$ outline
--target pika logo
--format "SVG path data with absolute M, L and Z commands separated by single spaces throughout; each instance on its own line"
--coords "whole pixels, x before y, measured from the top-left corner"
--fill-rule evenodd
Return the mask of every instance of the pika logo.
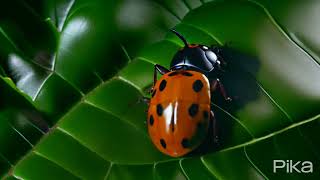
M 293 160 L 273 160 L 273 173 L 277 173 L 277 169 L 283 169 L 287 170 L 284 172 L 289 173 L 313 173 L 313 165 L 311 161 L 303 161 L 301 164 L 301 161 L 294 162 Z

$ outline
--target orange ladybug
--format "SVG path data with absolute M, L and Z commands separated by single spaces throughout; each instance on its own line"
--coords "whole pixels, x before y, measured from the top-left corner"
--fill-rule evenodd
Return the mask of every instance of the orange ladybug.
M 154 145 L 163 153 L 173 157 L 177 157 L 182 156 L 194 150 L 203 142 L 207 135 L 211 120 L 214 127 L 214 138 L 217 142 L 214 114 L 211 110 L 211 94 L 218 86 L 227 101 L 232 99 L 227 97 L 223 87 L 218 78 L 216 78 L 210 83 L 207 77 L 218 73 L 221 69 L 221 59 L 218 48 L 212 48 L 202 45 L 189 45 L 182 35 L 175 30 L 171 30 L 184 42 L 185 47 L 177 52 L 172 61 L 170 70 L 157 64 L 155 65 L 154 78 L 154 84 L 151 93 L 151 99 L 149 99 L 148 120 L 148 131 Z M 164 75 L 157 81 L 157 72 Z

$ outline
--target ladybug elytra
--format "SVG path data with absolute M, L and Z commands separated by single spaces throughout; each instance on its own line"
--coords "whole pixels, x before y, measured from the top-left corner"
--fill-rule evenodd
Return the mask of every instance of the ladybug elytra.
M 211 109 L 211 93 L 218 87 L 226 100 L 231 100 L 226 95 L 222 85 L 218 78 L 211 81 L 208 80 L 209 75 L 217 73 L 222 70 L 221 65 L 222 59 L 219 53 L 220 48 L 210 48 L 204 45 L 192 44 L 188 44 L 184 37 L 175 30 L 171 30 L 183 41 L 185 46 L 175 54 L 171 63 L 170 70 L 158 64 L 154 65 L 154 82 L 149 101 L 148 118 L 147 122 L 149 134 L 154 145 L 162 152 L 173 157 L 177 157 L 182 156 L 194 150 L 203 142 L 207 135 L 210 123 L 213 127 L 215 141 L 217 139 L 214 114 Z M 157 81 L 157 73 L 163 74 L 161 78 Z

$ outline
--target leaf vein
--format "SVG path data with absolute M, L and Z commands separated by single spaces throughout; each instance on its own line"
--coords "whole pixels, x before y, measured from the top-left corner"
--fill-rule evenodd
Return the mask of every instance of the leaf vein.
M 182 162 L 184 160 L 182 157 L 179 161 L 179 165 L 181 169 L 182 172 L 187 179 L 190 180 L 190 179 L 187 174 L 183 167 Z
M 165 4 L 161 4 L 165 2 L 163 1 L 160 1 L 156 0 L 155 2 L 161 7 L 163 8 L 173 16 L 180 22 L 181 22 L 182 18 L 177 15 L 179 14 L 177 14 L 166 5 Z M 161 3 L 159 2 L 163 2 Z
M 246 158 L 249 162 L 256 170 L 257 171 L 259 171 L 257 172 L 265 178 L 265 179 L 269 180 L 269 178 L 255 165 L 248 155 L 246 149 L 245 145 L 243 149 L 243 150 L 246 157 Z
M 211 103 L 212 105 L 216 107 L 229 116 L 243 127 L 252 138 L 256 138 L 255 137 L 251 131 L 237 118 L 230 113 L 225 110 L 217 105 L 213 103 Z
M 112 169 L 114 163 L 112 162 L 111 162 L 109 167 L 108 168 L 108 169 L 104 178 L 104 180 L 107 180 L 109 176 Z
M 210 169 L 208 164 L 205 162 L 204 157 L 205 156 L 201 156 L 200 159 L 205 168 L 210 172 L 215 179 L 222 179 L 224 178 L 217 177 L 217 175 Z
M 317 115 L 311 118 L 295 123 L 288 126 L 284 128 L 267 135 L 257 138 L 256 138 L 252 140 L 238 145 L 221 150 L 220 152 L 223 152 L 239 148 L 256 143 L 282 133 L 287 131 L 288 130 L 295 128 L 300 126 L 311 122 L 319 119 L 320 118 L 320 114 Z
M 148 136 L 145 132 L 141 131 L 141 129 L 133 123 L 129 121 L 123 120 L 122 117 L 121 117 L 106 109 L 98 106 L 99 105 L 95 105 L 94 103 L 84 100 L 86 101 L 83 102 L 97 109 L 113 116 L 125 123 L 131 126 L 135 129 L 136 129 L 136 131 L 141 133 L 142 134 L 146 137 L 148 137 Z
M 104 160 L 111 163 L 112 162 L 106 159 L 97 152 L 94 150 L 89 147 L 91 146 L 85 145 L 87 144 L 81 141 L 83 140 L 79 139 L 66 130 L 61 127 L 57 127 L 56 129 L 60 131 L 66 135 L 70 137 L 80 144 L 82 146 L 98 156 Z
M 316 62 L 316 58 L 311 55 L 312 53 L 307 52 L 305 49 L 304 50 L 300 44 L 294 40 L 297 37 L 291 37 L 289 33 L 282 28 L 279 24 L 267 9 L 267 8 L 262 5 L 261 3 L 257 2 L 254 0 L 247 0 L 248 2 L 261 8 L 267 16 L 269 19 L 273 24 L 279 31 L 280 32 L 291 42 L 302 51 L 310 58 L 307 58 L 312 60 L 314 64 L 316 64 L 318 68 L 320 68 L 320 64 L 317 60 Z
M 31 148 L 35 146 L 20 132 L 14 127 L 13 127 L 11 123 L 9 123 L 9 126 L 22 138 L 29 144 Z
M 41 153 L 36 151 L 34 151 L 34 155 L 35 154 L 43 158 L 52 163 L 56 165 L 62 169 L 68 172 L 75 177 L 79 179 L 81 179 L 81 177 L 80 177 L 70 170 L 65 167 L 59 163 L 53 160 L 52 160 Z

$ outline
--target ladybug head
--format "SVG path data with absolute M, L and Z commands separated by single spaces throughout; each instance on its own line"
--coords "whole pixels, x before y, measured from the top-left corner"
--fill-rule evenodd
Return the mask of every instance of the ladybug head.
M 177 35 L 183 42 L 185 46 L 176 53 L 173 58 L 170 66 L 172 71 L 173 70 L 178 70 L 182 69 L 189 70 L 196 70 L 204 73 L 208 73 L 214 70 L 221 70 L 221 59 L 219 55 L 219 50 L 216 48 L 210 48 L 204 45 L 194 44 L 189 44 L 183 36 L 175 30 L 173 28 L 171 31 Z

